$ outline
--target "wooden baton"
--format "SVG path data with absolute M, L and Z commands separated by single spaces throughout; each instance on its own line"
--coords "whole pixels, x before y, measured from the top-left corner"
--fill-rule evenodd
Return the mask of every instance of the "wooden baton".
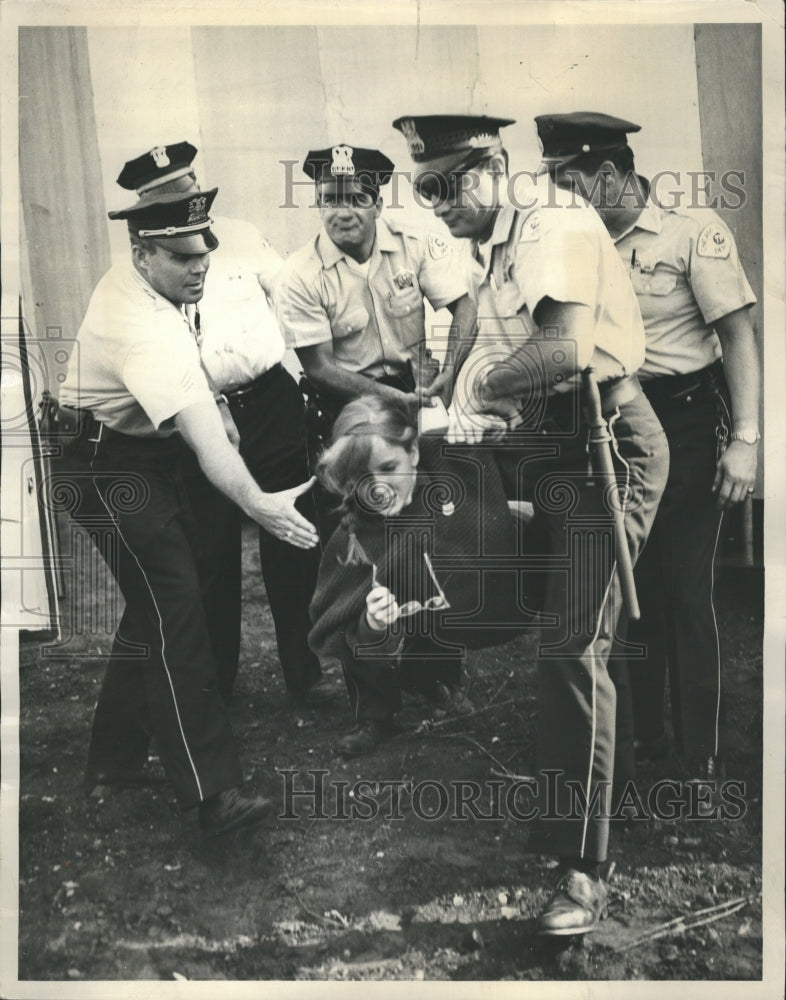
M 611 435 L 603 415 L 600 394 L 593 367 L 588 367 L 582 371 L 582 381 L 585 410 L 590 429 L 590 441 L 596 466 L 596 471 L 607 484 L 609 501 L 613 507 L 615 555 L 623 602 L 629 618 L 638 620 L 640 616 L 632 565 L 625 527 L 623 510 L 620 502 L 610 448 Z

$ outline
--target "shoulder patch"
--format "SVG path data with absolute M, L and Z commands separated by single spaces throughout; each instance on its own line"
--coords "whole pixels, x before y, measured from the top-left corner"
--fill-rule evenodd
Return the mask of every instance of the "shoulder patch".
M 725 259 L 729 257 L 731 251 L 732 239 L 727 229 L 721 223 L 713 222 L 704 227 L 699 236 L 697 244 L 697 252 L 699 256 L 712 258 Z
M 540 238 L 541 219 L 539 211 L 533 211 L 526 220 L 521 230 L 519 237 L 519 242 L 537 242 Z
M 451 253 L 451 249 L 447 243 L 440 237 L 435 234 L 429 234 L 428 239 L 428 248 L 430 256 L 436 261 L 443 258 Z

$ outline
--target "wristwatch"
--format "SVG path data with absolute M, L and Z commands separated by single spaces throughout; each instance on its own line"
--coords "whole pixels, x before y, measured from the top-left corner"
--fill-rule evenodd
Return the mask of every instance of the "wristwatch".
M 761 437 L 758 428 L 752 425 L 748 425 L 739 430 L 735 429 L 730 435 L 730 441 L 740 441 L 749 445 L 755 445 L 760 441 Z

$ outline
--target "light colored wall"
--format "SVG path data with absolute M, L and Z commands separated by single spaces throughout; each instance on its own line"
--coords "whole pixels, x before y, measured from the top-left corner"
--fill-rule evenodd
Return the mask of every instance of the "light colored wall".
M 113 182 L 124 160 L 154 145 L 187 138 L 201 148 L 197 165 L 203 183 L 220 186 L 216 211 L 254 221 L 282 253 L 289 253 L 312 235 L 318 225 L 309 187 L 296 189 L 297 210 L 279 208 L 286 201 L 284 160 L 295 160 L 294 179 L 305 180 L 299 166 L 307 150 L 339 141 L 382 148 L 402 170 L 410 166 L 404 138 L 390 126 L 393 119 L 405 113 L 465 112 L 497 114 L 518 119 L 504 134 L 515 169 L 535 169 L 540 156 L 532 116 L 549 111 L 604 110 L 642 123 L 646 127 L 636 138 L 636 152 L 642 171 L 701 169 L 700 129 L 692 26 L 594 27 L 549 26 L 467 27 L 239 27 L 92 29 L 88 32 L 106 205 L 117 208 L 126 198 Z M 411 205 L 402 211 L 427 225 L 429 215 Z

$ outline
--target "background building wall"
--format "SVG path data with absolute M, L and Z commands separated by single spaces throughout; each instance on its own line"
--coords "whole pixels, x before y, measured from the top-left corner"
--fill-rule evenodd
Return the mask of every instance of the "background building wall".
M 759 25 L 674 25 L 389 26 L 339 27 L 283 26 L 24 28 L 19 32 L 21 185 L 27 245 L 25 307 L 39 339 L 54 325 L 73 338 L 91 290 L 112 255 L 127 253 L 126 226 L 106 220 L 105 210 L 126 206 L 130 196 L 114 183 L 124 161 L 155 145 L 188 139 L 200 148 L 195 165 L 204 186 L 219 186 L 216 212 L 252 221 L 284 256 L 314 236 L 319 224 L 312 189 L 299 167 L 307 150 L 339 141 L 382 148 L 403 171 L 411 167 L 404 139 L 390 124 L 400 114 L 484 112 L 518 119 L 503 132 L 514 170 L 535 170 L 540 154 L 532 117 L 550 111 L 603 110 L 642 124 L 632 141 L 639 171 L 649 176 L 666 169 L 681 174 L 681 188 L 690 190 L 689 171 L 739 169 L 747 176 L 745 209 L 725 215 L 738 240 L 754 290 L 762 296 L 761 211 L 761 50 Z M 400 183 L 398 213 L 421 226 L 440 227 L 426 211 L 414 205 L 407 182 Z M 287 190 L 287 176 L 298 182 L 293 192 Z

